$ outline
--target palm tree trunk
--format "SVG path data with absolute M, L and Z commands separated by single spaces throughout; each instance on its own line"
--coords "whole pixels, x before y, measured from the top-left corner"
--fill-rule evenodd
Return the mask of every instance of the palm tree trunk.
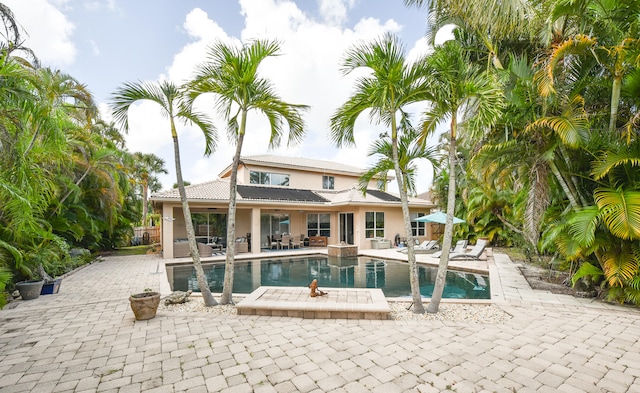
M 148 205 L 147 197 L 148 195 L 148 179 L 146 176 L 143 178 L 142 185 L 142 225 L 143 227 L 147 225 Z
M 560 185 L 568 199 L 572 207 L 572 208 L 576 209 L 581 205 L 577 202 L 577 198 L 568 183 L 564 178 L 560 172 L 556 164 L 555 164 L 552 159 L 548 161 L 550 169 L 560 184 Z
M 392 155 L 394 167 L 396 174 L 396 178 L 400 194 L 407 244 L 410 283 L 413 301 L 413 312 L 417 314 L 424 314 L 425 311 L 420 291 L 418 269 L 415 257 L 414 244 L 412 233 L 408 203 L 407 188 L 405 174 L 401 171 L 399 163 L 397 132 L 395 117 L 392 115 Z
M 527 198 L 522 234 L 526 241 L 528 241 L 537 254 L 538 250 L 537 244 L 539 240 L 540 234 L 539 228 L 542 217 L 549 203 L 548 167 L 544 162 L 536 161 L 531 169 L 530 174 L 531 178 Z
M 245 131 L 247 111 L 243 111 L 241 117 L 241 121 L 236 148 L 233 160 L 230 179 L 230 189 L 229 204 L 227 222 L 227 244 L 225 268 L 224 282 L 223 291 L 221 299 L 221 304 L 233 304 L 232 293 L 234 278 L 235 241 L 236 206 L 237 194 L 237 172 L 239 165 Z
M 71 189 L 64 195 L 58 203 L 58 206 L 52 215 L 57 214 L 68 197 L 73 193 L 73 189 Z M 79 186 L 79 185 L 84 179 L 88 174 L 92 168 L 89 166 L 80 178 L 80 179 L 75 182 L 75 186 Z
M 620 75 L 615 75 L 613 80 L 612 93 L 610 107 L 610 117 L 609 132 L 612 133 L 616 131 L 617 118 L 620 96 L 622 79 Z
M 201 262 L 198 250 L 192 221 L 181 170 L 181 165 L 179 147 L 177 134 L 173 120 L 171 118 L 171 125 L 174 148 L 174 154 L 178 187 L 184 215 L 187 236 L 198 283 L 203 299 L 204 305 L 207 307 L 215 306 L 217 303 L 210 290 Z
M 436 279 L 432 296 L 427 308 L 427 313 L 437 313 L 441 299 L 443 294 L 448 266 L 449 256 L 452 244 L 453 226 L 453 218 L 455 210 L 456 178 L 456 122 L 456 112 L 453 110 L 451 125 L 452 128 L 449 152 L 449 187 L 447 201 L 447 216 L 443 238 L 442 251 L 436 276 Z

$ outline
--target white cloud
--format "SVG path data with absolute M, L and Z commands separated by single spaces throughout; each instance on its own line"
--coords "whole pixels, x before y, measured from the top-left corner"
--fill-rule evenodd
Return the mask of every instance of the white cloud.
M 444 43 L 446 41 L 454 39 L 453 32 L 453 31 L 457 26 L 453 24 L 448 24 L 441 27 L 436 34 L 434 40 L 435 45 L 440 45 Z
M 353 0 L 349 1 L 339 0 L 319 0 L 319 11 L 323 21 L 330 25 L 342 25 L 346 21 L 347 17 L 348 10 L 353 6 L 354 2 Z
M 206 12 L 198 8 L 194 8 L 186 17 L 183 29 L 195 40 L 181 49 L 173 58 L 173 63 L 167 68 L 168 78 L 180 84 L 192 77 L 196 66 L 206 60 L 207 47 L 215 41 L 220 40 L 226 42 L 231 40 L 224 30 L 214 21 L 209 18 Z
M 27 32 L 33 31 L 34 35 L 28 35 L 25 45 L 35 52 L 44 66 L 63 67 L 74 63 L 77 49 L 71 39 L 75 27 L 60 10 L 45 0 L 6 0 L 2 2 L 12 10 L 18 22 L 24 27 Z M 39 31 L 46 31 L 46 34 L 35 34 Z

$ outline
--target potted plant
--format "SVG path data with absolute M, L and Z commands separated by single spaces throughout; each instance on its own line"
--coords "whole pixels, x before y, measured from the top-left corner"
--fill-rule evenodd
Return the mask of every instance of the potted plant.
M 131 308 L 134 314 L 136 320 L 147 320 L 155 317 L 160 301 L 160 294 L 148 288 L 145 288 L 144 292 L 132 294 L 129 299 Z
M 16 283 L 16 288 L 19 292 L 23 300 L 29 300 L 37 298 L 42 294 L 50 294 L 57 293 L 60 287 L 61 279 L 54 279 L 47 273 L 47 269 L 53 274 L 68 254 L 68 245 L 61 238 L 55 237 L 44 240 L 40 243 L 29 249 L 27 249 L 23 256 L 25 262 L 22 271 L 25 273 L 27 280 Z
M 39 279 L 34 279 L 32 280 L 27 280 L 18 282 L 14 285 L 19 292 L 22 300 L 31 300 L 35 299 L 39 297 L 45 280 Z

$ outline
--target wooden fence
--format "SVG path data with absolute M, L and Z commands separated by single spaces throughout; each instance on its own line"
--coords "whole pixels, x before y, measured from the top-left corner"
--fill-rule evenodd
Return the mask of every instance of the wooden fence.
M 137 239 L 138 244 L 151 244 L 160 242 L 160 226 L 153 226 L 149 227 L 134 227 L 134 242 L 135 244 Z

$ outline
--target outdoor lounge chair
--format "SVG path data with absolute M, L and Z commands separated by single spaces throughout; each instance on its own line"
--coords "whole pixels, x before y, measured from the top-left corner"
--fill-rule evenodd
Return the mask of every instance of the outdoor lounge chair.
M 425 254 L 434 253 L 437 249 L 438 244 L 437 240 L 429 240 L 421 243 L 421 244 L 414 247 L 414 252 L 417 254 Z M 403 253 L 405 254 L 408 253 L 408 248 L 403 248 L 397 251 Z
M 456 254 L 463 253 L 466 249 L 468 242 L 467 240 L 459 240 L 456 244 L 450 255 Z M 434 257 L 440 257 L 442 251 L 438 251 L 434 253 L 431 255 Z
M 487 241 L 483 239 L 479 239 L 476 244 L 470 251 L 466 252 L 454 253 L 450 254 L 449 259 L 479 259 L 483 252 L 487 244 Z
M 199 255 L 202 257 L 210 257 L 212 256 L 214 251 L 212 247 L 206 244 L 204 244 L 199 242 L 197 243 L 198 251 Z

